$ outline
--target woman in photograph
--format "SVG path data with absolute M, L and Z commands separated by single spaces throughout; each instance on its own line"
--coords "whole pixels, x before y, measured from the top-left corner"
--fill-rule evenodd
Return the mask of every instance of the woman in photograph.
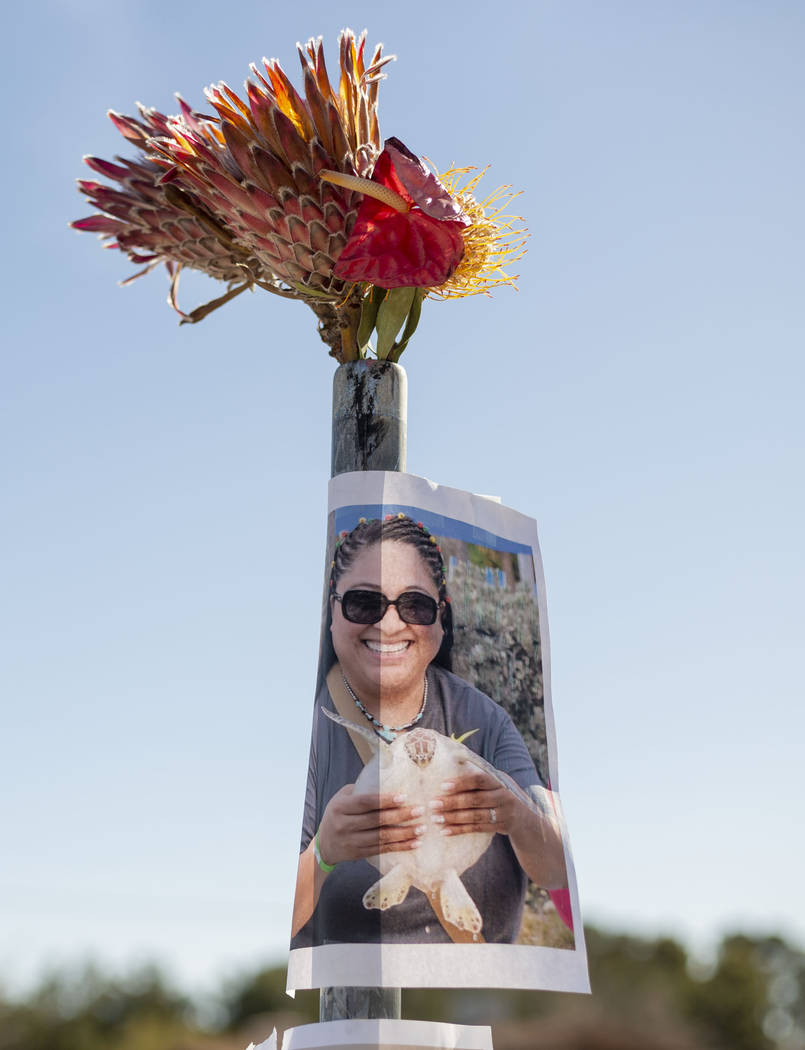
M 316 700 L 294 915 L 292 948 L 338 943 L 486 941 L 511 944 L 519 934 L 528 879 L 545 890 L 565 887 L 567 879 L 559 826 L 528 751 L 510 717 L 496 702 L 450 671 L 453 627 L 442 556 L 435 539 L 422 524 L 402 514 L 362 521 L 337 538 L 331 569 L 323 666 L 326 676 Z M 461 882 L 479 911 L 483 929 L 475 933 L 449 921 L 435 899 L 412 887 L 398 904 L 364 899 L 380 874 L 367 858 L 414 850 L 435 825 L 443 837 L 485 832 L 492 840 L 478 860 L 461 875 Z M 441 785 L 439 795 L 424 806 L 390 793 L 366 794 L 353 791 L 368 754 L 359 754 L 361 739 L 370 728 L 388 743 L 418 727 L 461 739 L 505 777 L 468 764 L 466 772 Z M 326 709 L 361 726 L 363 733 L 352 733 L 322 713 Z M 510 790 L 500 781 L 507 777 L 523 791 Z M 528 804 L 521 792 L 542 804 Z

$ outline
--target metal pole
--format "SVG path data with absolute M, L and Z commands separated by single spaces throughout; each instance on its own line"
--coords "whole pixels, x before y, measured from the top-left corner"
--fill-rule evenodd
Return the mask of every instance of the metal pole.
M 331 477 L 346 472 L 368 470 L 406 471 L 407 374 L 400 365 L 386 361 L 362 360 L 343 364 L 335 371 L 333 389 Z
M 331 477 L 350 471 L 369 470 L 406 471 L 407 376 L 400 365 L 386 361 L 362 360 L 341 365 L 335 372 L 333 390 Z M 328 987 L 320 990 L 320 1022 L 353 1018 L 401 1018 L 401 989 L 372 987 Z

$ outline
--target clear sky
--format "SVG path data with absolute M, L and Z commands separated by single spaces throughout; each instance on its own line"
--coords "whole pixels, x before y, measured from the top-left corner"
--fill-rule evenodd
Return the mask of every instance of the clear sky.
M 117 966 L 155 957 L 186 986 L 202 990 L 247 967 L 285 961 L 308 747 L 322 574 L 333 366 L 307 308 L 260 293 L 241 297 L 197 326 L 177 327 L 162 271 L 118 289 L 134 265 L 66 225 L 89 211 L 73 187 L 85 152 L 107 157 L 128 149 L 104 113 L 131 113 L 137 100 L 172 113 L 174 90 L 204 109 L 203 86 L 223 78 L 240 90 L 250 62 L 277 56 L 299 84 L 295 42 L 323 33 L 334 70 L 337 31 L 347 23 L 398 56 L 381 88 L 381 129 L 437 164 L 492 164 L 484 184 L 514 183 L 532 234 L 516 294 L 425 306 L 420 330 L 402 358 L 409 375 L 409 471 L 458 488 L 493 494 L 538 519 L 547 580 L 560 782 L 587 920 L 647 934 L 667 932 L 703 947 L 727 929 L 771 931 L 805 943 L 803 884 L 803 453 L 805 9 L 797 0 L 498 4 L 259 3 L 54 1 L 16 7 L 6 49 L 2 370 L 1 797 L 0 976 L 15 987 L 50 965 L 92 957 Z M 188 279 L 181 300 L 189 308 L 217 293 Z

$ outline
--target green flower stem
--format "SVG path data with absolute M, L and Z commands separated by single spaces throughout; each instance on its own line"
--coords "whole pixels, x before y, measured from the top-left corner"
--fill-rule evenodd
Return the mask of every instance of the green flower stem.
M 383 300 L 387 293 L 387 289 L 372 285 L 370 292 L 362 301 L 361 316 L 357 334 L 359 352 L 364 356 L 376 324 L 378 311 Z
M 399 341 L 395 343 L 386 359 L 397 362 L 417 328 L 421 315 L 422 304 L 426 294 L 426 289 L 415 288 L 411 307 L 407 317 L 405 328 Z
M 376 321 L 377 339 L 376 353 L 378 360 L 394 359 L 391 355 L 395 349 L 395 340 L 398 333 L 405 323 L 411 310 L 418 289 L 411 287 L 390 289 L 378 308 Z

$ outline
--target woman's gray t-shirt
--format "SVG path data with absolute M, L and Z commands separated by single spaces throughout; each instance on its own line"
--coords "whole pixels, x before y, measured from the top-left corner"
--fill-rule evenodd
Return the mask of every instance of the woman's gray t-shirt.
M 339 863 L 324 881 L 315 913 L 292 941 L 292 949 L 335 943 L 376 943 L 382 941 L 414 943 L 450 943 L 450 938 L 437 919 L 424 893 L 412 887 L 403 903 L 385 911 L 365 909 L 362 903 L 363 893 L 379 879 L 379 871 L 366 860 Z M 532 760 L 511 718 L 498 704 L 464 680 L 440 667 L 428 668 L 428 701 L 419 726 L 457 737 L 477 729 L 464 743 L 502 772 L 508 773 L 524 790 L 541 783 Z M 512 943 L 519 933 L 527 881 L 506 835 L 497 834 L 481 858 L 460 877 L 483 917 L 483 935 L 486 942 Z M 301 848 L 304 852 L 318 829 L 328 802 L 341 788 L 356 781 L 364 765 L 345 729 L 320 713 L 323 706 L 336 711 L 325 683 L 316 699 Z

